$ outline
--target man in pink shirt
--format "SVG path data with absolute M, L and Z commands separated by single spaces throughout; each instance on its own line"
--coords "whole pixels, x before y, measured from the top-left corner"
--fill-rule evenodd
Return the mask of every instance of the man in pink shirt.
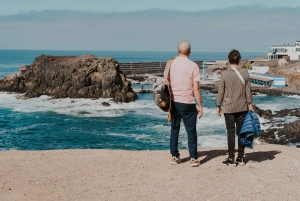
M 181 119 L 183 119 L 184 124 L 188 137 L 188 145 L 190 157 L 190 163 L 192 167 L 197 167 L 201 163 L 196 159 L 198 158 L 197 147 L 197 134 L 196 129 L 197 113 L 200 119 L 203 114 L 202 103 L 202 99 L 199 85 L 200 79 L 200 74 L 198 65 L 194 62 L 189 59 L 189 56 L 191 52 L 190 45 L 188 41 L 185 40 L 178 44 L 178 51 L 179 55 L 174 60 L 171 66 L 169 77 L 170 87 L 172 98 L 172 107 L 171 114 L 172 118 L 171 125 L 170 150 L 172 157 L 171 164 L 176 164 L 180 163 L 180 155 L 178 149 L 178 141 L 180 126 Z M 196 108 L 195 98 L 196 98 L 198 105 Z

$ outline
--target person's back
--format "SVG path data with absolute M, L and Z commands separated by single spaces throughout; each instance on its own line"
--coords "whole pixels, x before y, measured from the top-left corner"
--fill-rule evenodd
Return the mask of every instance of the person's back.
M 171 67 L 169 79 L 170 81 L 170 86 L 172 98 L 173 101 L 176 102 L 191 104 L 195 103 L 194 89 L 193 86 L 194 82 L 196 82 L 200 80 L 200 76 L 197 64 L 189 59 L 189 58 L 183 56 L 179 56 L 174 59 L 174 60 Z
M 232 113 L 249 110 L 248 109 L 248 104 L 247 99 L 249 100 L 250 99 L 249 94 L 250 96 L 250 87 L 248 70 L 238 67 L 237 69 L 245 81 L 246 82 L 244 85 L 236 73 L 232 68 L 228 68 L 228 69 L 222 72 L 222 78 L 221 76 L 222 81 L 220 81 L 220 88 L 225 89 L 219 91 L 219 95 L 218 98 L 223 98 L 223 105 L 222 109 L 223 113 Z M 222 100 L 218 100 L 218 102 L 222 102 Z
M 199 166 L 200 162 L 197 160 L 198 156 L 197 149 L 197 135 L 196 128 L 197 114 L 201 117 L 203 113 L 202 106 L 202 101 L 199 84 L 200 80 L 200 75 L 198 65 L 190 60 L 189 61 L 190 49 L 190 45 L 188 41 L 182 41 L 178 46 L 178 50 L 179 56 L 174 59 L 171 66 L 170 71 L 169 77 L 170 88 L 172 97 L 171 110 L 171 116 L 172 118 L 171 123 L 170 152 L 172 156 L 171 164 L 176 164 L 180 163 L 180 155 L 178 149 L 178 142 L 180 127 L 181 119 L 183 119 L 184 125 L 186 129 L 188 137 L 188 145 L 190 157 L 190 163 L 192 167 Z M 195 102 L 195 97 L 199 105 L 197 109 Z
M 228 150 L 228 157 L 222 163 L 225 165 L 230 165 L 234 166 L 239 165 L 244 165 L 244 152 L 245 146 L 241 142 L 239 134 L 245 117 L 248 110 L 253 110 L 252 105 L 252 100 L 250 80 L 249 75 L 247 70 L 239 67 L 239 63 L 241 58 L 240 52 L 234 49 L 228 55 L 228 59 L 231 67 L 227 70 L 222 72 L 220 81 L 219 83 L 217 99 L 217 113 L 221 118 L 221 114 L 224 113 L 225 120 L 227 132 Z M 238 137 L 238 156 L 235 161 L 235 135 L 239 136 Z

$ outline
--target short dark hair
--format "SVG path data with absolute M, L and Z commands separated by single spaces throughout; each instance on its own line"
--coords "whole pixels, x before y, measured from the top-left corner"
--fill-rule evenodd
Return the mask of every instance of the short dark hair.
M 232 64 L 239 64 L 241 57 L 241 56 L 238 50 L 234 49 L 233 50 L 232 49 L 228 55 L 229 63 Z

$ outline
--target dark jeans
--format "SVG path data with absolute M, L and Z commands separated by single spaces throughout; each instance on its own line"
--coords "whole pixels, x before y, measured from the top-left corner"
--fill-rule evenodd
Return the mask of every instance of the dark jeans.
M 186 104 L 182 103 L 172 102 L 172 109 L 171 114 L 172 118 L 171 125 L 170 149 L 172 156 L 179 157 L 178 144 L 179 133 L 180 129 L 180 123 L 182 118 L 184 123 L 184 124 L 188 137 L 188 146 L 190 157 L 196 159 L 198 158 L 197 151 L 197 135 L 196 130 L 197 112 L 196 105 L 194 104 Z
M 230 158 L 234 158 L 235 154 L 235 135 L 239 136 L 238 137 L 238 157 L 241 157 L 241 159 L 244 155 L 245 146 L 241 143 L 239 134 L 245 117 L 248 111 L 242 111 L 244 112 L 230 113 L 226 113 L 224 114 L 227 131 L 228 137 L 227 135 L 228 141 L 228 150 L 229 156 Z

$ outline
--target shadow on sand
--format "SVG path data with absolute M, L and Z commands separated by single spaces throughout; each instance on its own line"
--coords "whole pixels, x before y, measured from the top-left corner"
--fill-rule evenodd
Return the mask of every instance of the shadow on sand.
M 271 160 L 275 159 L 275 155 L 279 154 L 282 152 L 280 151 L 273 150 L 271 151 L 257 151 L 259 152 L 246 153 L 244 159 L 247 164 L 248 161 L 263 162 L 261 161 Z
M 282 152 L 281 151 L 277 151 L 273 150 L 274 151 L 261 151 L 249 153 L 246 153 L 244 159 L 245 163 L 247 163 L 248 161 L 263 162 L 261 161 L 271 160 L 275 159 L 275 155 L 276 155 Z M 226 158 L 228 154 L 227 150 L 210 150 L 208 151 L 200 151 L 198 152 L 198 156 L 199 158 L 204 156 L 206 157 L 201 160 L 200 159 L 200 164 L 203 164 L 211 160 L 220 156 L 226 156 Z M 188 161 L 191 159 L 188 157 L 181 159 L 182 164 L 183 163 Z M 236 152 L 237 154 L 237 149 Z

